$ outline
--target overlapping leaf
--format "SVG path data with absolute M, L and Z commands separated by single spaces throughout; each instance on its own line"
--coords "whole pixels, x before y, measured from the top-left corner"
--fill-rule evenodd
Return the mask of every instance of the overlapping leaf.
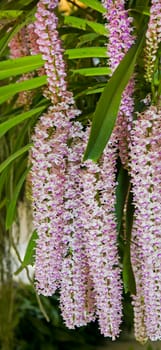
M 121 99 L 122 93 L 126 86 L 134 70 L 136 60 L 139 54 L 142 47 L 144 38 L 138 40 L 136 44 L 131 47 L 113 74 L 111 78 L 107 84 L 103 92 L 97 105 L 93 119 L 91 131 L 90 136 L 87 147 L 85 152 L 84 159 L 92 159 L 95 161 L 97 161 L 101 155 L 105 146 L 109 139 L 116 121 L 117 116 Z

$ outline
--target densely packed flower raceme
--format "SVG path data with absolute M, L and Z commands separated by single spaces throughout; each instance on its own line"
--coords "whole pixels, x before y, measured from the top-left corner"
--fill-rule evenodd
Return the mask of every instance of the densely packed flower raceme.
M 37 38 L 36 34 L 33 29 L 34 28 L 34 24 L 32 23 L 27 26 L 23 27 L 12 39 L 9 43 L 10 52 L 10 56 L 12 59 L 17 58 L 28 56 L 31 54 L 39 54 L 39 49 L 37 44 L 36 43 Z M 18 96 L 17 105 L 24 105 L 25 109 L 29 109 L 30 106 L 33 98 L 34 93 L 35 92 L 27 90 L 29 91 L 21 91 Z M 30 72 L 22 75 L 22 77 L 18 80 L 19 82 L 31 79 L 35 76 L 34 72 Z M 38 73 L 40 74 L 38 75 L 43 75 L 43 69 L 39 69 Z
M 101 166 L 90 161 L 82 163 L 82 156 L 89 133 L 88 128 L 85 133 L 79 123 L 75 122 L 70 132 L 70 136 L 73 140 L 69 150 L 65 199 L 64 236 L 63 241 L 68 248 L 66 256 L 63 261 L 62 276 L 62 281 L 60 293 L 60 299 L 62 314 L 66 324 L 70 328 L 86 324 L 97 317 L 101 333 L 114 339 L 119 335 L 122 312 L 121 299 L 121 295 L 122 287 L 120 279 L 120 273 L 117 248 L 117 234 L 114 210 L 115 206 L 115 192 L 116 160 L 117 154 L 116 147 L 108 146 L 102 161 Z
M 35 31 L 38 37 L 37 43 L 38 43 L 40 51 L 45 62 L 44 66 L 47 76 L 49 93 L 49 97 L 53 103 L 64 100 L 68 103 L 74 103 L 72 97 L 68 96 L 67 89 L 66 74 L 65 69 L 65 65 L 63 57 L 63 51 L 61 43 L 57 29 L 57 24 L 58 20 L 56 14 L 51 10 L 58 5 L 58 1 L 43 1 L 43 0 L 38 3 L 37 7 L 35 27 Z
M 27 27 L 23 27 L 12 39 L 9 43 L 10 52 L 10 56 L 12 59 L 17 58 L 18 58 L 30 55 L 30 51 L 28 38 L 28 34 Z M 19 96 L 17 101 L 17 105 L 25 105 L 27 109 L 30 106 L 33 95 L 34 94 L 30 91 L 23 91 L 19 93 Z M 30 73 L 23 74 L 23 75 L 19 80 L 19 82 L 22 81 L 29 79 L 33 77 L 33 73 L 32 72 Z
M 10 57 L 13 58 L 17 58 L 29 55 L 30 54 L 29 50 L 28 41 L 27 31 L 26 27 L 23 27 L 12 39 L 9 43 L 10 53 Z
M 161 339 L 161 283 L 160 279 L 161 273 L 161 234 L 160 230 L 161 214 L 160 210 L 161 204 L 161 141 L 160 137 L 161 133 L 161 110 L 154 106 L 150 106 L 146 111 L 139 115 L 137 121 L 134 122 L 134 127 L 132 135 L 131 156 L 131 172 L 135 210 L 134 223 L 132 233 L 132 261 L 136 280 L 137 292 L 136 296 L 134 297 L 135 327 L 136 338 L 143 341 L 147 339 L 156 340 Z
M 50 107 L 47 114 L 43 115 L 35 129 L 33 140 L 34 145 L 32 149 L 31 159 L 32 161 L 32 170 L 31 174 L 32 190 L 33 203 L 34 225 L 38 233 L 38 239 L 36 251 L 36 261 L 35 276 L 37 283 L 37 288 L 38 292 L 47 295 L 52 295 L 58 287 L 60 280 L 60 273 L 62 261 L 63 248 L 62 237 L 63 228 L 64 224 L 62 220 L 64 191 L 65 171 L 66 164 L 65 157 L 67 153 L 66 136 L 66 130 L 69 126 L 67 121 L 63 120 L 63 110 L 59 105 Z M 55 125 L 60 123 L 61 118 L 61 127 L 56 129 Z
M 132 22 L 132 18 L 128 16 L 128 13 L 125 9 L 125 0 L 102 0 L 102 4 L 106 10 L 104 16 L 107 22 L 106 24 L 105 24 L 109 34 L 108 35 L 107 52 L 109 64 L 112 72 L 116 69 L 122 59 L 134 42 L 134 37 L 132 34 L 133 30 L 131 22 Z M 123 165 L 127 166 L 128 160 L 128 147 L 130 136 L 130 131 L 132 124 L 132 118 L 134 107 L 133 95 L 134 89 L 134 78 L 131 78 L 124 92 L 123 93 L 119 113 L 117 118 L 116 127 L 116 132 L 118 140 L 118 144 L 120 155 Z
M 152 0 L 151 3 L 150 12 L 150 16 L 148 26 L 148 28 L 146 32 L 146 37 L 145 58 L 145 77 L 148 82 L 151 82 L 153 77 L 155 61 L 156 61 L 156 56 L 159 45 L 161 41 L 161 4 L 160 0 Z
M 114 339 L 118 336 L 120 330 L 121 316 L 121 288 L 119 263 L 117 253 L 117 235 L 114 211 L 115 205 L 115 190 L 116 160 L 117 154 L 114 140 L 112 145 L 108 146 L 100 166 L 91 162 L 82 163 L 82 155 L 87 141 L 88 127 L 85 132 L 79 123 L 69 121 L 78 115 L 79 111 L 75 109 L 72 94 L 67 91 L 66 77 L 63 53 L 57 30 L 57 16 L 52 12 L 58 1 L 54 2 L 41 0 L 38 4 L 35 26 L 35 31 L 38 37 L 37 43 L 45 61 L 45 69 L 48 77 L 49 95 L 53 104 L 47 115 L 42 116 L 36 128 L 33 139 L 34 145 L 32 152 L 32 176 L 34 223 L 38 233 L 38 241 L 36 251 L 36 267 L 35 274 L 38 292 L 45 295 L 50 295 L 54 293 L 56 288 L 60 287 L 60 302 L 62 315 L 67 326 L 71 328 L 84 325 L 98 317 L 101 333 Z M 106 184 L 106 175 L 109 179 Z
M 48 75 L 53 78 L 54 85 L 49 83 L 50 97 L 54 104 L 49 111 L 47 115 L 42 116 L 36 129 L 33 138 L 34 144 L 31 159 L 33 165 L 32 170 L 33 203 L 34 219 L 35 226 L 37 229 L 39 237 L 36 254 L 36 276 L 38 292 L 43 294 L 50 295 L 54 293 L 60 281 L 60 275 L 63 244 L 61 239 L 63 230 L 62 221 L 62 208 L 65 184 L 66 161 L 68 154 L 67 140 L 71 125 L 69 120 L 76 117 L 80 112 L 74 108 L 72 94 L 66 90 L 64 63 L 62 56 L 62 51 L 60 48 L 60 41 L 58 40 L 58 51 L 49 39 L 47 46 L 51 55 L 49 61 L 44 65 Z M 35 30 L 38 37 L 38 45 L 41 53 L 43 43 L 39 41 L 45 39 L 41 29 L 45 32 L 47 31 L 49 38 L 53 38 L 58 39 L 56 29 L 57 21 L 56 17 L 50 9 L 52 2 L 41 1 L 38 3 L 37 18 L 35 25 Z M 46 65 L 50 66 L 50 75 Z M 47 148 L 46 153 L 44 151 L 45 143 Z M 54 73 L 58 80 L 54 81 Z M 43 173 L 44 182 L 42 181 L 41 174 Z M 44 229 L 45 226 L 45 234 L 42 236 Z M 50 190 L 44 189 L 44 186 L 48 188 Z M 42 223 L 42 229 L 40 223 L 40 218 Z M 45 127 L 45 134 L 42 132 Z M 40 210 L 42 203 L 42 212 Z M 38 192 L 39 194 L 39 203 L 38 200 Z M 60 80 L 63 76 L 63 81 Z M 41 245 L 43 243 L 43 250 Z
M 67 250 L 63 262 L 61 281 L 60 298 L 60 302 L 63 318 L 68 328 L 75 328 L 75 326 L 82 326 L 95 319 L 95 300 L 92 280 L 90 274 L 88 261 L 85 248 L 85 230 L 83 218 L 85 213 L 83 193 L 83 189 L 82 166 L 82 156 L 85 146 L 85 135 L 86 133 L 79 122 L 74 122 L 70 130 L 70 138 L 71 142 L 69 150 L 67 172 L 65 188 L 64 204 L 65 210 L 63 220 L 64 218 L 64 233 L 63 242 Z
M 92 278 L 93 278 L 96 302 L 96 312 L 101 333 L 115 340 L 119 334 L 122 314 L 121 297 L 122 285 L 121 287 L 120 272 L 117 248 L 117 234 L 115 214 L 115 189 L 116 183 L 115 179 L 116 173 L 116 143 L 114 141 L 106 147 L 100 166 L 89 161 L 85 162 L 87 169 L 83 175 L 83 192 L 85 209 L 84 214 L 84 227 L 86 230 L 86 249 Z

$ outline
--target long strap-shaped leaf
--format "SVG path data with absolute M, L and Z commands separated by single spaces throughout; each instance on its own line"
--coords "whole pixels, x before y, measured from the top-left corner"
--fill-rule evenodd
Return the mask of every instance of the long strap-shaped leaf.
M 82 48 L 67 49 L 64 53 L 68 55 L 68 59 L 88 58 L 99 58 L 97 57 L 107 58 L 107 51 L 105 47 L 80 47 Z
M 27 175 L 30 169 L 31 168 L 27 168 L 21 177 L 18 183 L 15 188 L 13 195 L 13 196 L 10 201 L 7 209 L 6 222 L 6 230 L 7 230 L 11 227 L 14 220 L 16 210 L 16 206 L 19 194 L 23 185 Z
M 83 3 L 89 7 L 101 13 L 104 13 L 106 10 L 105 9 L 98 0 L 82 0 L 81 2 Z
M 29 56 L 13 59 L 11 59 L 0 62 L 0 79 L 4 79 L 9 77 L 18 75 L 23 74 L 27 72 L 33 71 L 38 68 L 39 68 L 43 65 L 43 61 L 41 57 L 41 55 L 37 55 L 33 56 Z
M 36 114 L 41 112 L 46 108 L 46 104 L 45 106 L 42 106 L 23 113 L 12 118 L 0 124 L 0 137 L 1 137 L 9 130 L 13 127 L 17 125 L 27 119 L 30 118 Z
M 121 95 L 127 84 L 134 70 L 136 60 L 138 56 L 143 45 L 144 39 L 143 35 L 129 50 L 122 60 L 104 89 L 102 94 L 97 105 L 93 120 L 92 125 L 91 131 L 87 147 L 84 156 L 84 160 L 89 159 L 96 161 L 99 159 L 111 135 L 117 116 L 121 99 Z
M 17 93 L 21 92 L 22 91 L 31 90 L 43 86 L 41 85 L 45 85 L 47 82 L 47 77 L 45 76 L 40 76 L 42 77 L 38 77 L 34 78 L 24 81 L 16 83 L 13 84 L 13 83 L 6 86 L 0 87 L 0 104 L 1 104 L 10 98 Z
M 26 152 L 29 151 L 30 147 L 31 149 L 32 144 L 28 144 L 22 148 L 9 156 L 7 159 L 0 164 L 0 174 L 16 159 L 22 155 Z

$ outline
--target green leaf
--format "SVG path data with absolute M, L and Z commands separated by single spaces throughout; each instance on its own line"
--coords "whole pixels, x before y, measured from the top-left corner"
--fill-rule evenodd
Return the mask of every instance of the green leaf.
M 64 24 L 66 24 L 75 28 L 81 29 L 82 30 L 86 30 L 87 22 L 85 19 L 79 18 L 75 16 L 65 16 L 64 19 Z
M 105 9 L 98 0 L 82 0 L 80 1 L 89 7 L 101 13 L 105 13 L 106 11 Z
M 68 49 L 64 52 L 68 55 L 68 59 L 86 58 L 95 58 L 100 57 L 107 58 L 107 49 L 104 47 L 82 47 L 80 48 Z
M 133 271 L 131 262 L 130 249 L 128 246 L 125 246 L 124 250 L 123 265 L 123 273 L 122 271 L 123 277 L 123 281 L 125 293 L 126 293 L 130 292 L 132 295 L 136 295 L 136 284 Z
M 97 33 L 101 35 L 106 35 L 107 37 L 108 32 L 107 30 L 103 24 L 92 21 L 87 21 L 87 25 L 91 28 Z
M 1 137 L 9 130 L 13 127 L 17 125 L 27 119 L 30 118 L 36 114 L 41 112 L 47 107 L 45 106 L 41 106 L 43 107 L 36 108 L 21 114 L 0 124 L 0 137 Z
M 126 240 L 124 248 L 123 265 L 123 280 L 125 293 L 127 293 L 129 292 L 134 295 L 136 294 L 136 284 L 132 266 L 131 261 L 131 234 L 133 222 L 134 208 L 133 203 L 132 205 L 133 200 L 132 198 L 132 194 L 129 189 L 129 195 L 127 203 L 126 214 L 126 224 L 125 222 L 126 228 L 125 227 L 126 233 Z
M 75 74 L 79 74 L 85 76 L 96 76 L 109 75 L 111 73 L 111 69 L 107 67 L 94 67 L 90 68 L 82 68 L 73 70 L 71 71 Z
M 34 230 L 28 244 L 23 261 L 20 267 L 14 274 L 16 275 L 20 273 L 23 269 L 29 265 L 33 265 L 34 261 L 35 250 L 36 246 L 36 241 L 38 237 L 36 230 Z
M 116 203 L 115 207 L 116 213 L 117 223 L 117 227 L 118 233 L 120 232 L 121 224 L 122 224 L 123 212 L 126 198 L 128 193 L 129 185 L 129 178 L 127 170 L 125 170 L 122 166 L 119 171 L 117 179 L 116 198 Z
M 9 77 L 18 75 L 26 73 L 34 70 L 43 66 L 44 63 L 41 57 L 41 55 L 37 55 L 33 56 L 28 56 L 26 57 L 9 60 L 1 61 L 0 64 L 0 79 L 4 79 Z
M 83 95 L 90 95 L 100 93 L 102 93 L 104 88 L 104 84 L 102 88 L 102 83 L 100 87 L 91 88 L 90 86 L 88 89 L 87 89 L 79 93 L 75 96 L 76 99 Z
M 4 9 L 7 9 L 7 11 L 9 6 L 9 9 L 14 10 L 19 10 L 23 8 L 29 4 L 33 2 L 33 0 L 17 0 L 9 1 L 9 3 L 5 0 L 4 2 L 2 1 L 3 6 L 0 6 Z
M 77 47 L 80 47 L 85 44 L 93 41 L 99 37 L 99 34 L 95 33 L 87 33 L 89 34 L 84 34 L 79 37 L 79 41 L 77 45 Z
M 4 161 L 0 164 L 0 173 L 1 173 L 16 159 L 22 155 L 26 152 L 31 148 L 32 144 L 29 144 L 25 146 L 19 150 L 12 154 Z
M 79 18 L 75 16 L 65 16 L 64 21 L 64 23 L 75 28 L 81 29 L 82 30 L 86 30 L 88 25 L 95 33 L 102 35 L 106 35 L 108 34 L 107 30 L 103 24 L 92 21 L 87 20 L 85 19 Z
M 11 84 L 10 84 L 6 86 L 0 87 L 0 104 L 1 104 L 17 93 L 21 92 L 22 91 L 31 90 L 37 88 L 46 84 L 47 82 L 47 77 L 45 76 L 40 76 L 42 77 L 37 77 L 32 79 L 26 80 L 22 82 Z
M 18 10 L 1 10 L 0 13 L 0 19 L 6 19 L 13 20 L 20 16 L 23 12 Z
M 91 131 L 90 136 L 83 160 L 90 159 L 96 161 L 99 159 L 111 135 L 117 116 L 121 100 L 122 93 L 124 90 L 134 70 L 136 60 L 138 56 L 143 45 L 143 37 L 134 44 L 129 50 L 113 74 L 111 78 L 107 84 L 101 96 L 97 105 L 95 113 L 93 119 Z
M 7 209 L 6 220 L 6 230 L 7 230 L 11 227 L 14 220 L 16 210 L 16 206 L 18 198 L 20 192 L 27 175 L 30 169 L 29 167 L 24 173 L 20 179 L 18 183 L 15 188 L 13 195 L 13 196 L 10 201 L 9 205 Z

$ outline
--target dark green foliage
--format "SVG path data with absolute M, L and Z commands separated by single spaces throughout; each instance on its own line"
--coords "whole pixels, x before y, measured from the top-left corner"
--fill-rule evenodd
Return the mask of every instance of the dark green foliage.
M 24 286 L 20 287 L 16 287 L 16 298 L 18 306 L 19 323 L 15 329 L 15 338 L 13 350 L 38 350 L 36 349 L 44 350 L 49 349 L 60 350 L 84 350 L 94 350 L 96 345 L 103 342 L 103 337 L 101 337 L 97 328 L 97 324 L 92 324 L 87 327 L 83 327 L 76 330 L 68 330 L 63 323 L 60 314 L 58 307 L 58 296 L 51 297 L 49 298 L 41 297 L 41 300 L 51 321 L 47 322 L 42 315 L 36 300 L 35 294 L 29 286 Z

